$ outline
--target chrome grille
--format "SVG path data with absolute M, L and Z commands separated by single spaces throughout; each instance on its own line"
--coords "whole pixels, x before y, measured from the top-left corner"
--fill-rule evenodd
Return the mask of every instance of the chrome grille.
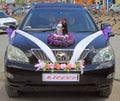
M 73 49 L 54 49 L 52 50 L 54 55 L 55 56 L 57 61 L 60 63 L 65 63 L 69 61 L 70 61 L 71 58 L 73 54 Z M 32 52 L 36 58 L 44 61 L 50 61 L 50 60 L 42 50 L 38 49 L 31 49 Z M 89 49 L 85 49 L 81 55 L 78 60 L 85 59 L 89 52 Z
M 71 58 L 73 53 L 73 50 L 53 50 L 54 56 L 55 54 L 56 60 L 60 63 L 65 63 L 69 61 L 70 61 Z

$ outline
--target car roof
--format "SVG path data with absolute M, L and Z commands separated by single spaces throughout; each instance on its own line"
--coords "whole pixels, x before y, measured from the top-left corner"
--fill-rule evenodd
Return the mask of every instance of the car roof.
M 84 7 L 83 6 L 79 4 L 75 4 L 65 3 L 39 3 L 35 5 L 34 9 L 39 8 L 64 8 L 77 9 L 75 8 L 83 9 Z

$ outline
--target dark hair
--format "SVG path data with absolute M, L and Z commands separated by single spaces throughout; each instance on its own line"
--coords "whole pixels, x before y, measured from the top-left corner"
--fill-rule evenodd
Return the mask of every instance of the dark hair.
M 67 19 L 65 17 L 63 20 L 67 21 Z

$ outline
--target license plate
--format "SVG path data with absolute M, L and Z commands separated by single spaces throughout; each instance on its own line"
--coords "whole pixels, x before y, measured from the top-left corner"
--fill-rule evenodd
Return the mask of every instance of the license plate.
M 42 81 L 55 82 L 76 82 L 80 81 L 80 75 L 77 73 L 64 73 L 66 74 L 58 73 L 43 73 L 42 76 Z

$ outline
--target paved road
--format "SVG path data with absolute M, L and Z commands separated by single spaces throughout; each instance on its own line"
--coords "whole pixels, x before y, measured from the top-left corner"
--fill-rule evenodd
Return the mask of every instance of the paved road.
M 119 45 L 120 41 L 120 36 L 118 36 L 116 35 L 113 39 L 112 37 L 110 41 L 115 51 L 116 59 L 116 67 L 115 71 L 116 71 L 115 75 L 115 79 L 116 79 L 118 80 L 114 80 L 113 89 L 111 95 L 108 99 L 104 98 L 101 98 L 96 95 L 97 94 L 91 93 L 93 94 L 89 93 L 85 93 L 65 92 L 54 92 L 50 93 L 52 92 L 45 93 L 47 92 L 37 93 L 26 93 L 20 97 L 18 98 L 9 98 L 6 94 L 4 86 L 4 75 L 3 70 L 4 72 L 3 65 L 3 60 L 5 49 L 8 43 L 8 40 L 7 35 L 0 35 L 0 101 L 119 101 L 120 99 L 120 70 L 119 66 L 120 64 L 120 59 L 119 55 L 120 49 Z
M 6 48 L 8 43 L 8 39 L 7 34 L 3 34 L 1 35 L 0 36 L 0 72 L 3 72 L 3 66 L 4 60 L 3 57 L 4 59 L 5 48 Z
M 120 35 L 115 35 L 115 37 L 112 37 L 110 41 L 111 44 L 114 50 L 115 54 L 116 63 L 115 74 L 115 79 L 120 80 Z

